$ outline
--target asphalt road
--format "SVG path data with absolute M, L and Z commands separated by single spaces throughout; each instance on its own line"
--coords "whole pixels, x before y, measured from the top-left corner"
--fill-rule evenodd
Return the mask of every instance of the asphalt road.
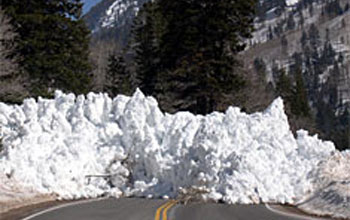
M 206 203 L 193 203 L 186 205 L 176 203 L 176 201 L 134 199 L 128 198 L 130 199 L 106 199 L 92 202 L 78 203 L 57 209 L 44 211 L 43 213 L 38 213 L 34 216 L 25 218 L 24 220 L 99 220 L 183 220 L 256 220 L 280 220 L 313 219 L 309 217 L 294 217 L 282 215 L 271 211 L 264 205 L 251 205 L 247 206 L 243 205 L 230 205 Z

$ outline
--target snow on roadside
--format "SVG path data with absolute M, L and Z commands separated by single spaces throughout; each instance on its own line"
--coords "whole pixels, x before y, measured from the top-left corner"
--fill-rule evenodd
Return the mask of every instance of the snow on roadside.
M 25 188 L 16 182 L 12 180 L 7 178 L 4 174 L 0 173 L 0 215 L 8 211 L 29 205 L 55 200 L 55 197 L 51 195 L 43 195 L 39 193 L 32 189 Z
M 343 152 L 337 152 L 329 158 L 321 162 L 318 167 L 314 171 L 314 184 L 318 190 L 305 200 L 298 204 L 298 207 L 307 213 L 319 215 L 326 215 L 338 218 L 350 218 L 350 151 L 345 151 Z
M 112 100 L 105 94 L 91 94 L 77 97 L 57 91 L 54 99 L 25 100 L 21 106 L 13 106 L 0 103 L 0 135 L 3 139 L 4 150 L 0 153 L 0 173 L 6 174 L 11 179 L 45 194 L 56 194 L 62 198 L 69 199 L 96 197 L 107 193 L 118 197 L 131 195 L 152 197 L 165 196 L 176 197 L 181 188 L 202 187 L 210 192 L 204 196 L 209 199 L 222 200 L 229 203 L 249 203 L 270 202 L 294 204 L 315 191 L 313 171 L 320 161 L 324 160 L 335 152 L 334 144 L 322 141 L 315 136 L 309 136 L 306 131 L 299 131 L 296 140 L 290 131 L 282 100 L 277 98 L 266 111 L 249 115 L 241 112 L 239 108 L 231 107 L 224 113 L 215 112 L 207 116 L 195 115 L 184 111 L 173 115 L 161 113 L 155 98 L 145 97 L 138 89 L 132 97 L 119 95 Z

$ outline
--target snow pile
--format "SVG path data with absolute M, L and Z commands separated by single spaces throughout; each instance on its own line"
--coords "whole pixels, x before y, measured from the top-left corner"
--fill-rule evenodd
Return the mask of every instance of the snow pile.
M 56 199 L 52 196 L 48 195 L 42 195 L 35 191 L 36 190 L 26 188 L 22 186 L 16 182 L 11 179 L 9 179 L 2 173 L 0 173 L 0 217 L 4 213 L 12 209 L 15 209 L 29 205 L 45 202 Z
M 307 212 L 312 214 L 323 215 L 327 215 L 338 218 L 349 218 L 350 216 L 350 151 L 343 152 L 337 152 L 331 157 L 327 160 L 321 162 L 317 169 L 315 171 L 315 186 L 318 186 L 318 190 L 314 194 L 304 201 L 298 205 L 299 208 Z
M 342 182 L 346 181 L 350 182 L 350 151 L 344 151 L 342 152 L 337 152 L 328 159 L 320 163 L 316 171 L 317 178 L 315 179 L 315 183 L 321 187 L 328 185 L 333 182 Z
M 248 115 L 238 108 L 230 107 L 225 114 L 215 112 L 206 116 L 196 115 L 186 112 L 180 112 L 174 115 L 164 114 L 159 110 L 156 100 L 151 97 L 145 97 L 138 89 L 132 97 L 118 96 L 112 100 L 107 95 L 90 93 L 87 97 L 57 92 L 54 100 L 41 99 L 37 100 L 27 98 L 21 106 L 0 105 L 0 125 L 4 148 L 0 156 L 0 171 L 20 182 L 25 186 L 34 188 L 42 193 L 52 193 L 66 199 L 75 198 L 96 197 L 106 193 L 118 196 L 129 195 L 154 197 L 163 196 L 176 197 L 180 189 L 198 187 L 209 192 L 205 197 L 230 203 L 249 203 L 268 202 L 295 203 L 314 191 L 315 172 L 312 172 L 319 162 L 330 156 L 335 150 L 333 143 L 320 141 L 316 136 L 310 137 L 306 131 L 299 131 L 297 140 L 291 134 L 281 99 L 276 99 L 265 112 Z

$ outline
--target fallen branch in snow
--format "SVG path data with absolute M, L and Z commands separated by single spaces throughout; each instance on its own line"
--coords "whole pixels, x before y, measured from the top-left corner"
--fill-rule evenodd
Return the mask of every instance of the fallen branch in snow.
M 91 175 L 85 175 L 85 178 L 89 179 L 88 180 L 87 184 L 90 184 L 91 178 L 112 178 L 114 176 L 118 175 L 117 173 L 115 174 L 107 174 Z
M 189 188 L 180 188 L 179 191 L 179 195 L 177 199 L 186 205 L 188 202 L 193 201 L 199 201 L 203 200 L 203 196 L 204 194 L 208 194 L 210 192 L 207 188 L 203 187 L 199 187 L 193 186 Z

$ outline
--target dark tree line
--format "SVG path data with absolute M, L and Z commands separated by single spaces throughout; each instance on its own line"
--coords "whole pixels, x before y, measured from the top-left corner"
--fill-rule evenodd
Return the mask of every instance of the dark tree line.
M 5 15 L 4 11 L 0 7 L 0 100 L 8 102 L 20 102 L 25 95 L 24 82 L 25 79 L 18 74 L 18 62 L 20 57 L 13 54 L 13 50 L 16 46 L 16 37 L 18 36 L 14 28 L 11 24 L 9 17 Z
M 214 111 L 220 103 L 220 98 L 225 94 L 237 92 L 244 87 L 245 81 L 236 71 L 238 64 L 235 55 L 246 47 L 242 40 L 250 37 L 253 30 L 253 24 L 255 4 L 254 0 L 242 1 L 225 0 L 217 2 L 207 0 L 191 1 L 186 0 L 174 1 L 167 1 L 159 0 L 145 4 L 135 20 L 132 31 L 132 39 L 129 44 L 132 55 L 131 61 L 135 72 L 137 85 L 148 95 L 156 96 L 160 101 L 163 108 L 169 111 L 182 110 L 187 110 L 197 113 L 205 114 Z
M 11 23 L 18 35 L 16 38 L 16 46 L 13 56 L 20 56 L 19 65 L 21 75 L 27 74 L 30 85 L 28 89 L 32 96 L 48 96 L 55 89 L 60 89 L 67 92 L 82 93 L 88 92 L 91 84 L 89 75 L 90 67 L 88 60 L 89 52 L 89 32 L 81 18 L 82 4 L 79 0 L 1 0 L 0 5 L 11 19 Z

